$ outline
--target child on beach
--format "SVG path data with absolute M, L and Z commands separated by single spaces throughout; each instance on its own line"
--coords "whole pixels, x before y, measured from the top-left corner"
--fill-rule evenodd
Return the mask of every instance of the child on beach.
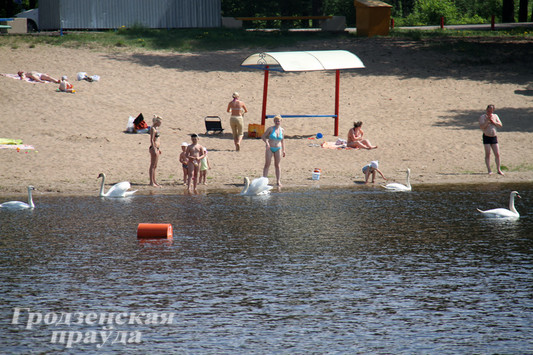
M 378 161 L 371 161 L 369 164 L 365 165 L 362 169 L 362 171 L 365 175 L 365 184 L 369 183 L 368 182 L 369 176 L 372 175 L 372 181 L 370 182 L 374 183 L 375 182 L 376 172 L 378 172 L 384 180 L 387 180 L 380 170 L 378 168 L 379 164 Z
M 188 159 L 188 192 L 191 193 L 191 185 L 193 184 L 194 191 L 196 192 L 197 190 L 198 175 L 200 166 L 200 162 L 205 156 L 204 148 L 198 143 L 199 138 L 197 134 L 192 134 L 191 136 L 192 144 L 188 145 L 186 149 L 186 156 Z
M 189 144 L 185 142 L 181 143 L 181 148 L 182 152 L 180 153 L 179 160 L 182 166 L 183 176 L 183 185 L 188 185 L 188 159 L 186 154 L 186 150 Z
M 207 171 L 209 169 L 211 169 L 210 163 L 207 154 L 207 149 L 204 148 L 204 153 L 205 157 L 200 160 L 200 178 L 199 183 L 206 185 L 206 181 Z
M 61 80 L 59 84 L 59 90 L 63 92 L 75 92 L 74 88 L 73 90 L 73 85 L 68 82 L 67 80 L 67 76 L 62 76 Z

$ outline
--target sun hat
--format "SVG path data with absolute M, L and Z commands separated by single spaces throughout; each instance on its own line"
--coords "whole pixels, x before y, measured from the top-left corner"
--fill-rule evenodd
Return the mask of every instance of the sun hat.
M 61 79 L 63 80 L 67 80 L 67 76 L 64 75 L 64 77 L 63 75 Z
M 183 147 L 187 147 L 189 144 L 186 142 L 184 142 L 180 145 Z
M 370 164 L 372 168 L 377 169 L 378 169 L 378 165 L 379 165 L 378 161 L 371 161 Z

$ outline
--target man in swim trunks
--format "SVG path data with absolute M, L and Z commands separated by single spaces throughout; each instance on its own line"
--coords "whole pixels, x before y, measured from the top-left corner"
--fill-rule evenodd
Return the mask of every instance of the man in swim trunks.
M 480 116 L 479 121 L 479 125 L 483 133 L 483 141 L 485 153 L 485 162 L 488 170 L 488 174 L 492 174 L 490 163 L 491 148 L 494 153 L 495 157 L 495 161 L 497 170 L 499 175 L 504 175 L 500 167 L 500 154 L 498 142 L 497 137 L 497 128 L 501 128 L 502 124 L 498 116 L 499 115 L 494 114 L 495 106 L 491 104 L 487 106 L 486 113 Z
M 192 144 L 188 145 L 186 149 L 186 155 L 188 159 L 188 192 L 191 193 L 191 184 L 193 184 L 194 190 L 196 193 L 197 189 L 198 176 L 200 165 L 200 161 L 206 156 L 205 148 L 201 146 L 198 142 L 199 138 L 197 134 L 192 134 L 191 136 Z
M 271 164 L 272 156 L 274 156 L 275 168 L 277 184 L 281 188 L 280 175 L 280 162 L 282 157 L 285 157 L 284 130 L 281 126 L 282 117 L 278 115 L 274 117 L 274 126 L 270 127 L 266 130 L 262 136 L 262 140 L 265 142 L 266 146 L 265 159 L 265 163 L 263 173 L 263 177 L 268 177 L 268 171 Z
M 244 124 L 243 119 L 243 114 L 248 112 L 246 106 L 243 102 L 239 100 L 239 93 L 235 92 L 232 94 L 233 100 L 228 103 L 227 112 L 231 112 L 230 123 L 233 135 L 236 151 L 239 151 L 243 136 L 243 128 Z

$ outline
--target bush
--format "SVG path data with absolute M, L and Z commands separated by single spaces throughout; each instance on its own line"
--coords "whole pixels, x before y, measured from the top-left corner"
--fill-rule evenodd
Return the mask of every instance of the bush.
M 441 17 L 444 17 L 447 24 L 455 24 L 459 23 L 459 13 L 453 1 L 451 0 L 418 0 L 415 5 L 414 11 L 405 20 L 411 25 L 439 25 Z

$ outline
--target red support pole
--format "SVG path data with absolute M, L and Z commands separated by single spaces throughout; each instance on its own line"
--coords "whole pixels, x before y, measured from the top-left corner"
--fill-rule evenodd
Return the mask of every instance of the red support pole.
M 261 121 L 261 125 L 265 125 L 266 118 L 266 114 L 267 96 L 268 90 L 269 68 L 267 65 L 266 68 L 264 75 L 264 82 L 263 97 L 262 114 Z
M 495 15 L 492 15 L 491 18 L 491 30 L 494 31 L 495 29 Z
M 440 20 L 440 28 L 443 29 L 444 29 L 444 17 L 441 17 Z
M 394 18 L 391 18 L 391 29 L 394 29 L 395 25 L 395 23 Z
M 337 69 L 336 72 L 335 94 L 335 112 L 336 118 L 335 116 L 334 131 L 334 136 L 338 136 L 339 124 L 339 97 L 340 77 L 340 70 Z

